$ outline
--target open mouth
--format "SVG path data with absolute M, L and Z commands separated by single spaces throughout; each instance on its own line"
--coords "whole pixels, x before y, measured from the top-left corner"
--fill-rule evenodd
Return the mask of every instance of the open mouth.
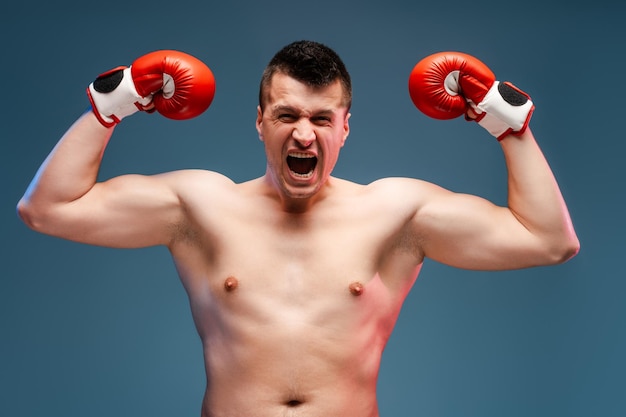
M 287 164 L 291 172 L 297 177 L 304 178 L 308 178 L 312 176 L 317 163 L 317 157 L 309 154 L 293 152 L 287 156 Z

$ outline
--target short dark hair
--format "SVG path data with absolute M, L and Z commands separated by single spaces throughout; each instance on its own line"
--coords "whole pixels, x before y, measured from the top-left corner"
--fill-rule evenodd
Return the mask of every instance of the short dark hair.
M 275 73 L 280 72 L 312 87 L 325 87 L 339 80 L 343 89 L 344 102 L 349 110 L 352 100 L 352 89 L 350 76 L 343 62 L 336 52 L 327 46 L 317 42 L 302 40 L 288 44 L 276 53 L 264 70 L 261 80 L 259 92 L 259 104 L 263 110 L 266 90 L 271 83 L 272 78 Z

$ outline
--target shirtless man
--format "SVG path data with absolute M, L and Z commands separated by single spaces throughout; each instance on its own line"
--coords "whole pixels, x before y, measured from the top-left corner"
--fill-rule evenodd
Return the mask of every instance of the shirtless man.
M 202 341 L 207 383 L 202 409 L 202 417 L 257 417 L 296 416 L 378 417 L 376 386 L 381 356 L 405 298 L 415 280 L 426 257 L 461 269 L 502 270 L 561 263 L 578 253 L 579 244 L 557 183 L 527 124 L 530 113 L 519 131 L 508 129 L 498 137 L 508 166 L 508 207 L 499 207 L 478 197 L 454 193 L 423 181 L 405 178 L 382 179 L 364 186 L 330 175 L 350 130 L 351 79 L 338 56 L 324 45 L 306 41 L 292 43 L 277 53 L 263 74 L 256 125 L 267 154 L 267 170 L 262 177 L 238 184 L 210 170 L 186 170 L 151 176 L 125 175 L 100 182 L 96 180 L 101 158 L 118 120 L 137 109 L 108 111 L 101 92 L 90 89 L 93 107 L 73 124 L 42 165 L 17 208 L 22 220 L 39 232 L 89 244 L 129 248 L 163 245 L 168 247 L 190 301 L 193 318 Z M 483 110 L 470 102 L 467 113 L 473 118 Z M 152 97 L 136 99 L 144 109 L 152 106 Z

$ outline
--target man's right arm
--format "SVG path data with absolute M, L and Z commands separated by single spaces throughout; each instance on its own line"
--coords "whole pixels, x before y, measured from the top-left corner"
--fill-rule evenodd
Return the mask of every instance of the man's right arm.
M 116 124 L 123 118 L 139 110 L 155 109 L 167 118 L 186 119 L 197 116 L 208 108 L 214 95 L 214 76 L 204 64 L 192 56 L 176 51 L 157 51 L 138 58 L 131 67 L 118 67 L 101 75 L 89 86 L 88 93 L 93 109 L 80 117 L 68 130 L 43 163 L 18 205 L 18 213 L 27 225 L 40 232 L 80 242 L 113 247 L 139 247 L 169 243 L 174 224 L 182 220 L 182 211 L 175 185 L 180 174 L 174 173 L 151 176 L 125 175 L 102 182 L 96 182 L 104 151 Z

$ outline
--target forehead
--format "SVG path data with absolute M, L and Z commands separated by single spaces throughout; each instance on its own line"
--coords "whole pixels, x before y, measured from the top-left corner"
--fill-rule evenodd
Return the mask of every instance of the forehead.
M 347 108 L 343 102 L 343 89 L 339 79 L 327 86 L 320 87 L 310 86 L 282 73 L 276 73 L 272 78 L 266 92 L 266 105 L 269 109 L 287 106 L 303 110 L 314 111 L 324 110 L 327 111 L 336 111 Z

